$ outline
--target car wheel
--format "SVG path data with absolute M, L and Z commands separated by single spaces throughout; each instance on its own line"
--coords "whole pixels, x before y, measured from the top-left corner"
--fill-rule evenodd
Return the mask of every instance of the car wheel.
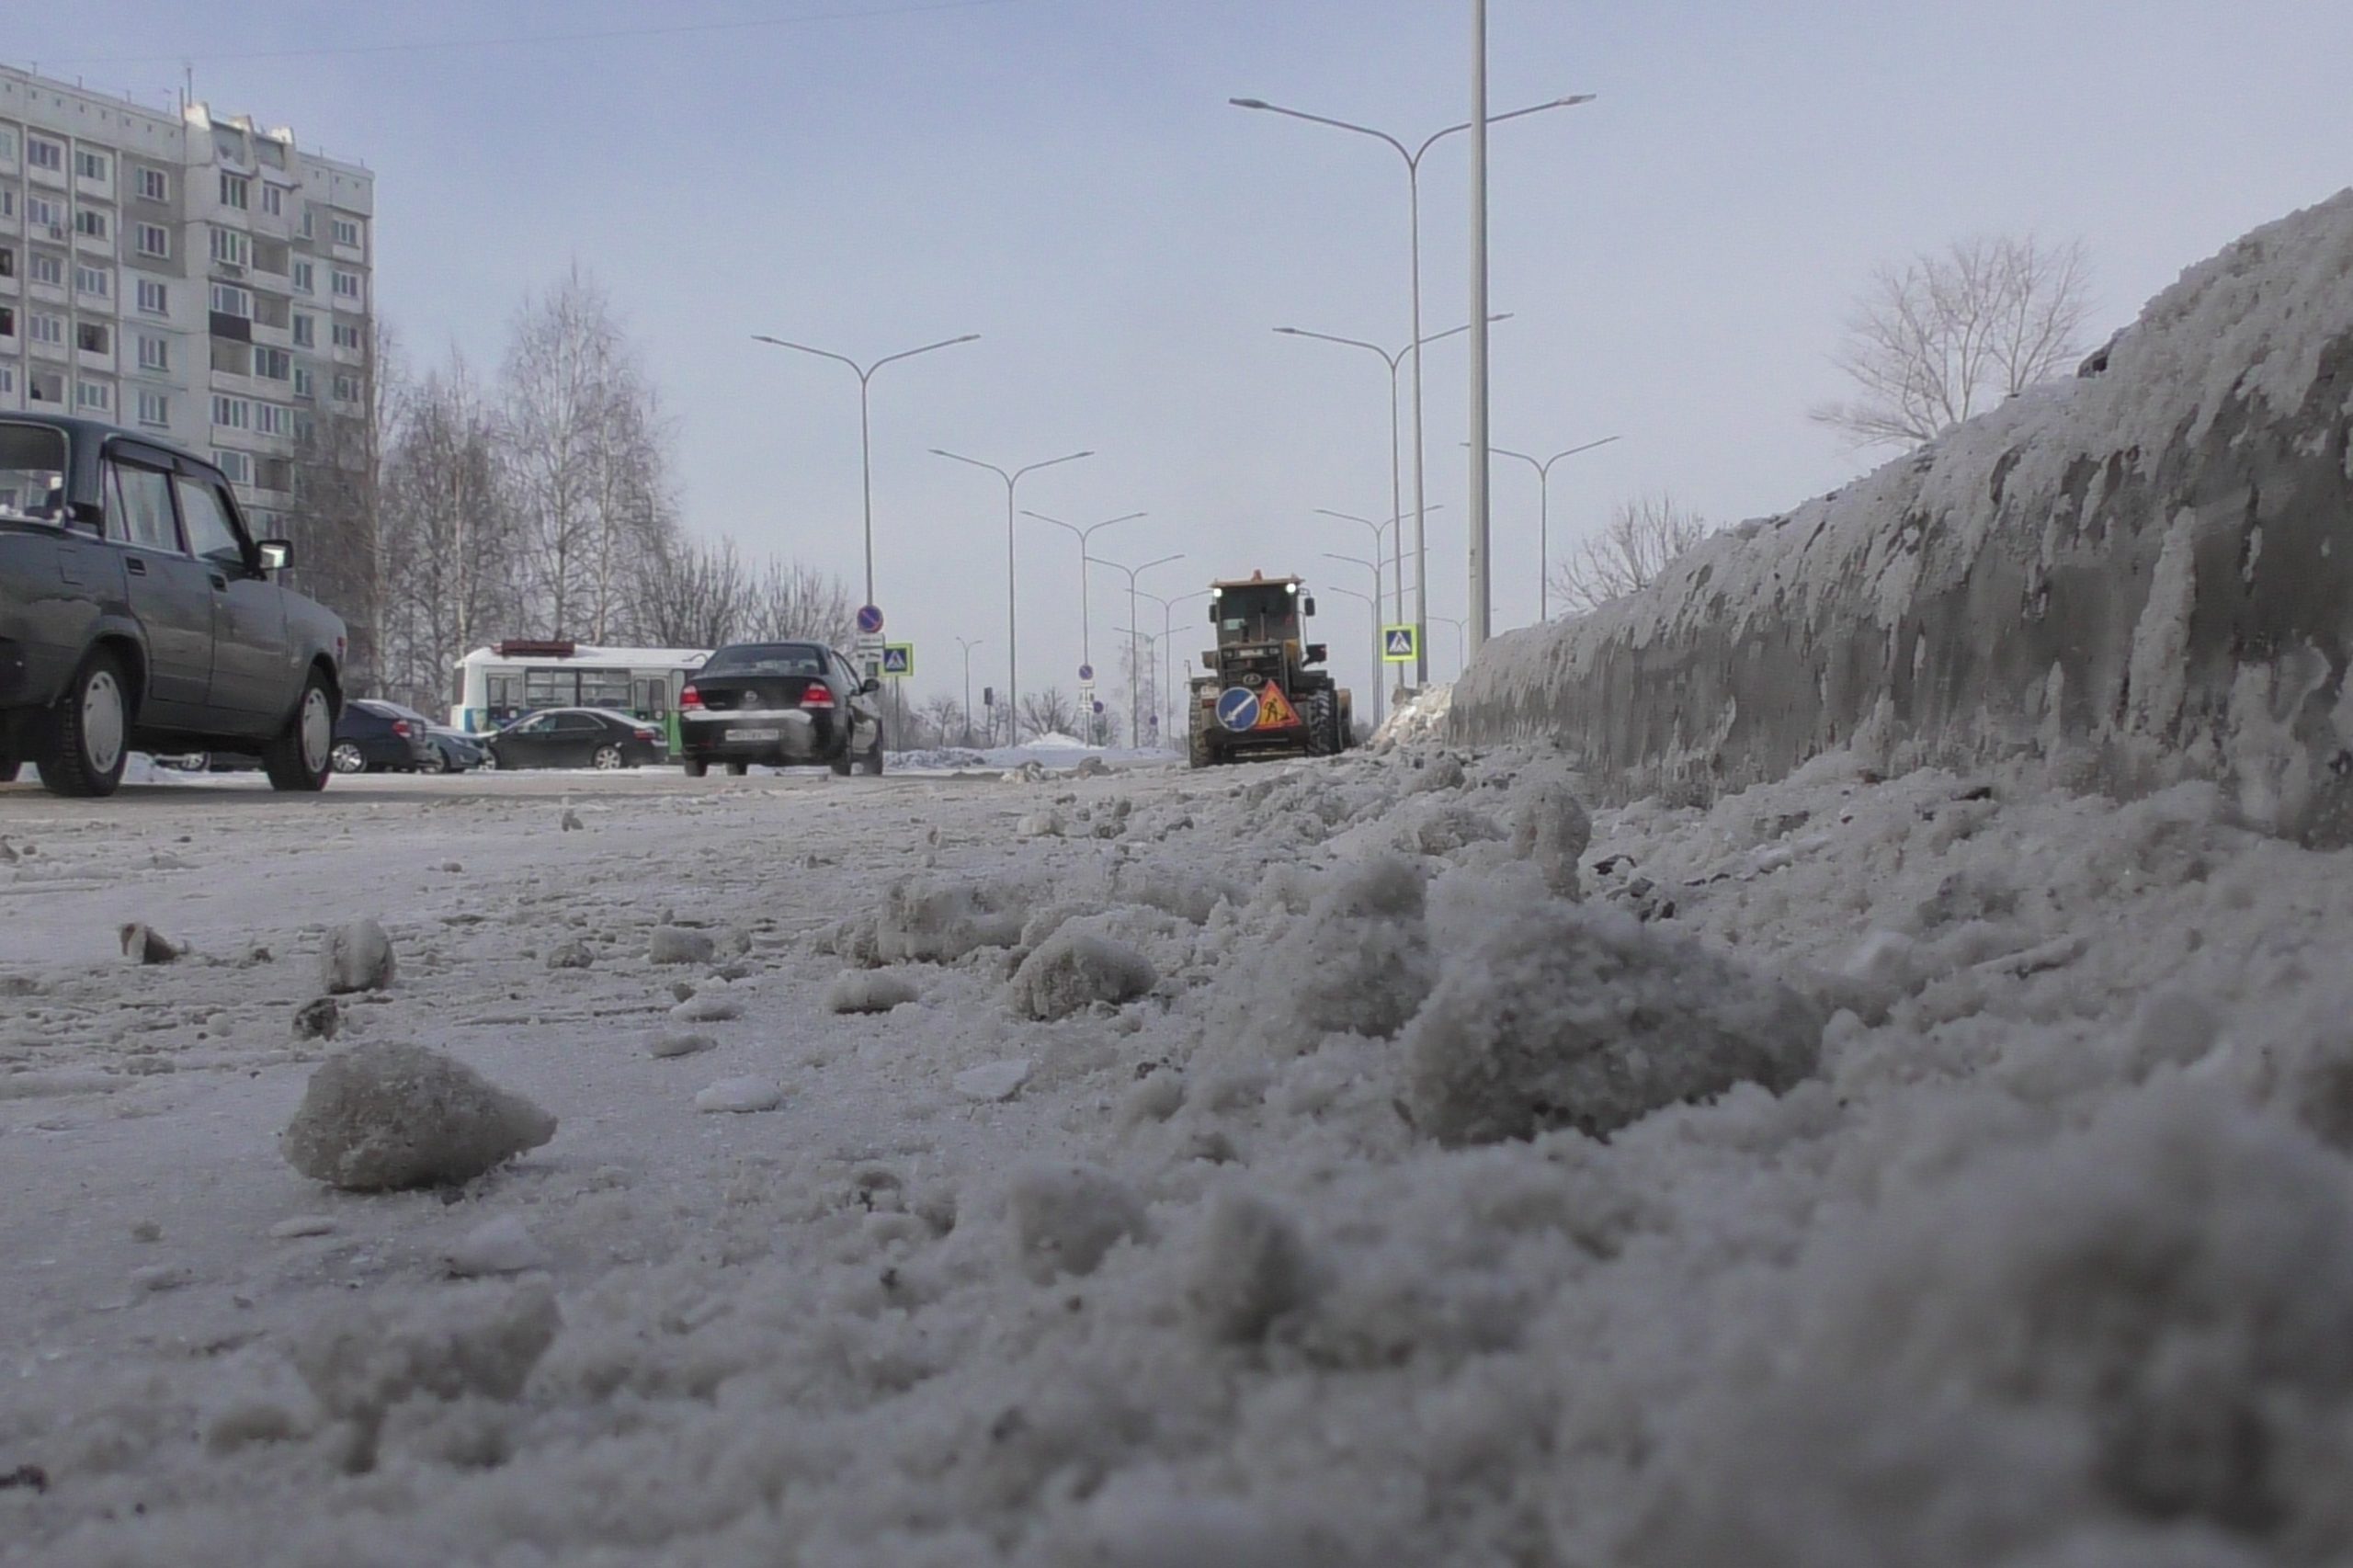
M 883 739 L 878 728 L 875 743 L 858 762 L 858 772 L 868 776 L 880 777 L 884 773 L 885 760 Z
M 118 657 L 102 649 L 94 651 L 76 672 L 51 717 L 48 747 L 37 757 L 43 784 L 53 793 L 68 797 L 93 798 L 111 795 L 119 786 L 126 764 L 130 718 L 128 691 Z
M 709 767 L 707 760 L 699 759 L 686 759 L 682 765 L 686 777 L 699 778 L 707 777 Z
M 17 780 L 22 765 L 14 758 L 0 758 L 0 783 L 11 783 Z
M 618 770 L 625 765 L 621 750 L 618 745 L 607 744 L 597 749 L 592 757 L 592 766 L 600 770 Z
M 357 748 L 334 744 L 335 705 L 324 675 L 314 669 L 307 678 L 294 714 L 284 732 L 262 748 L 263 767 L 274 790 L 291 792 L 315 792 L 324 788 L 329 773 L 357 771 L 357 767 L 344 767 L 343 753 L 349 749 L 355 766 L 359 760 Z
M 332 771 L 343 774 L 358 774 L 366 771 L 367 766 L 364 755 L 358 746 L 350 743 L 338 743 L 332 746 L 330 759 Z
M 729 761 L 724 764 L 726 773 L 731 777 L 743 777 L 748 774 L 748 763 L 741 761 Z

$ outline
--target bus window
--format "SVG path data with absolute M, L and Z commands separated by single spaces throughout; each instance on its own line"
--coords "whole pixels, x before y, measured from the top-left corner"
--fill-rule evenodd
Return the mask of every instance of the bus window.
M 656 677 L 633 680 L 633 695 L 631 711 L 640 718 L 658 719 L 666 713 L 668 707 L 668 681 Z
M 610 710 L 626 709 L 630 703 L 631 683 L 628 671 L 614 669 L 585 669 L 578 672 L 578 705 Z
M 570 669 L 529 669 L 525 674 L 525 707 L 532 710 L 580 706 L 578 673 Z

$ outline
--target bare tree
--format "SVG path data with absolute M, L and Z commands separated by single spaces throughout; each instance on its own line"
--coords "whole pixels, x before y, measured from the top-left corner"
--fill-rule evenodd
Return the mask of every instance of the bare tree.
M 734 639 L 738 629 L 747 622 L 755 595 L 755 581 L 733 540 L 708 541 L 679 536 L 665 540 L 638 585 L 637 622 L 648 645 L 685 649 L 716 648 Z
M 1585 538 L 1554 569 L 1551 592 L 1566 615 L 1578 615 L 1635 592 L 1654 581 L 1666 565 L 1714 531 L 1701 517 L 1679 506 L 1668 494 L 1620 503 L 1601 533 Z
M 847 585 L 841 579 L 798 562 L 770 562 L 755 582 L 743 636 L 763 640 L 809 639 L 838 648 L 847 646 L 855 634 L 857 605 Z
M 1924 443 L 2026 387 L 2060 372 L 2083 353 L 2082 335 L 2092 308 L 2088 261 L 2080 241 L 2051 245 L 2030 235 L 1957 241 L 1942 254 L 1926 254 L 1876 268 L 1847 324 L 1847 337 L 1833 360 L 1860 389 L 1853 401 L 1821 404 L 1809 412 L 1813 420 L 1848 433 L 1858 446 Z
M 939 693 L 926 701 L 914 712 L 910 736 L 921 736 L 920 744 L 939 746 L 970 746 L 972 743 L 966 731 L 963 707 L 961 698 L 951 693 Z
M 296 506 L 286 525 L 296 551 L 290 584 L 323 601 L 345 619 L 351 641 L 347 661 L 347 680 L 354 696 L 379 689 L 384 678 L 386 591 L 390 559 L 381 514 L 384 462 L 403 415 L 403 395 L 391 328 L 379 322 L 361 363 L 352 371 L 360 395 L 354 404 L 330 403 L 297 415 L 294 457 L 285 462 Z
M 1015 743 L 1024 733 L 1032 737 L 1047 734 L 1071 734 L 1079 722 L 1079 714 L 1075 701 L 1059 687 L 1026 694 L 1019 700 L 1017 707 L 1018 727 Z

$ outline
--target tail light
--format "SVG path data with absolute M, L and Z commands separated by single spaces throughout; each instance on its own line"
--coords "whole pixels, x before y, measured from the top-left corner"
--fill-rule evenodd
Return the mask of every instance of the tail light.
M 651 742 L 657 739 L 657 733 L 650 729 L 640 728 L 633 732 L 635 738 L 642 742 Z
M 805 710 L 832 710 L 835 705 L 834 697 L 829 687 L 824 684 L 812 682 L 805 689 L 801 699 L 801 707 Z
M 692 685 L 687 685 L 680 693 L 678 701 L 680 709 L 701 709 L 704 705 L 699 690 Z
M 396 738 L 408 739 L 412 733 L 412 728 L 406 721 L 395 721 L 392 723 L 392 733 Z

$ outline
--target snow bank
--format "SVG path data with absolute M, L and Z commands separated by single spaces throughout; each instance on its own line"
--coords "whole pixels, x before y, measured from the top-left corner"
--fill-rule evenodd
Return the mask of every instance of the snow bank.
M 2227 781 L 2247 820 L 2270 830 L 2338 843 L 2353 837 L 2353 718 L 2343 666 L 2353 634 L 2353 551 L 2341 548 L 2353 480 L 2353 191 L 2261 229 L 2188 272 L 2075 379 L 2037 388 L 1823 499 L 1716 537 L 1675 563 L 1652 588 L 1574 620 L 1512 632 L 1489 643 L 1454 690 L 1447 733 L 1472 742 L 1552 735 L 1576 756 L 1608 799 L 1662 792 L 1700 799 L 1790 772 L 1812 756 L 1851 745 L 1884 772 L 2028 755 L 2059 780 L 2132 796 L 2189 776 Z

